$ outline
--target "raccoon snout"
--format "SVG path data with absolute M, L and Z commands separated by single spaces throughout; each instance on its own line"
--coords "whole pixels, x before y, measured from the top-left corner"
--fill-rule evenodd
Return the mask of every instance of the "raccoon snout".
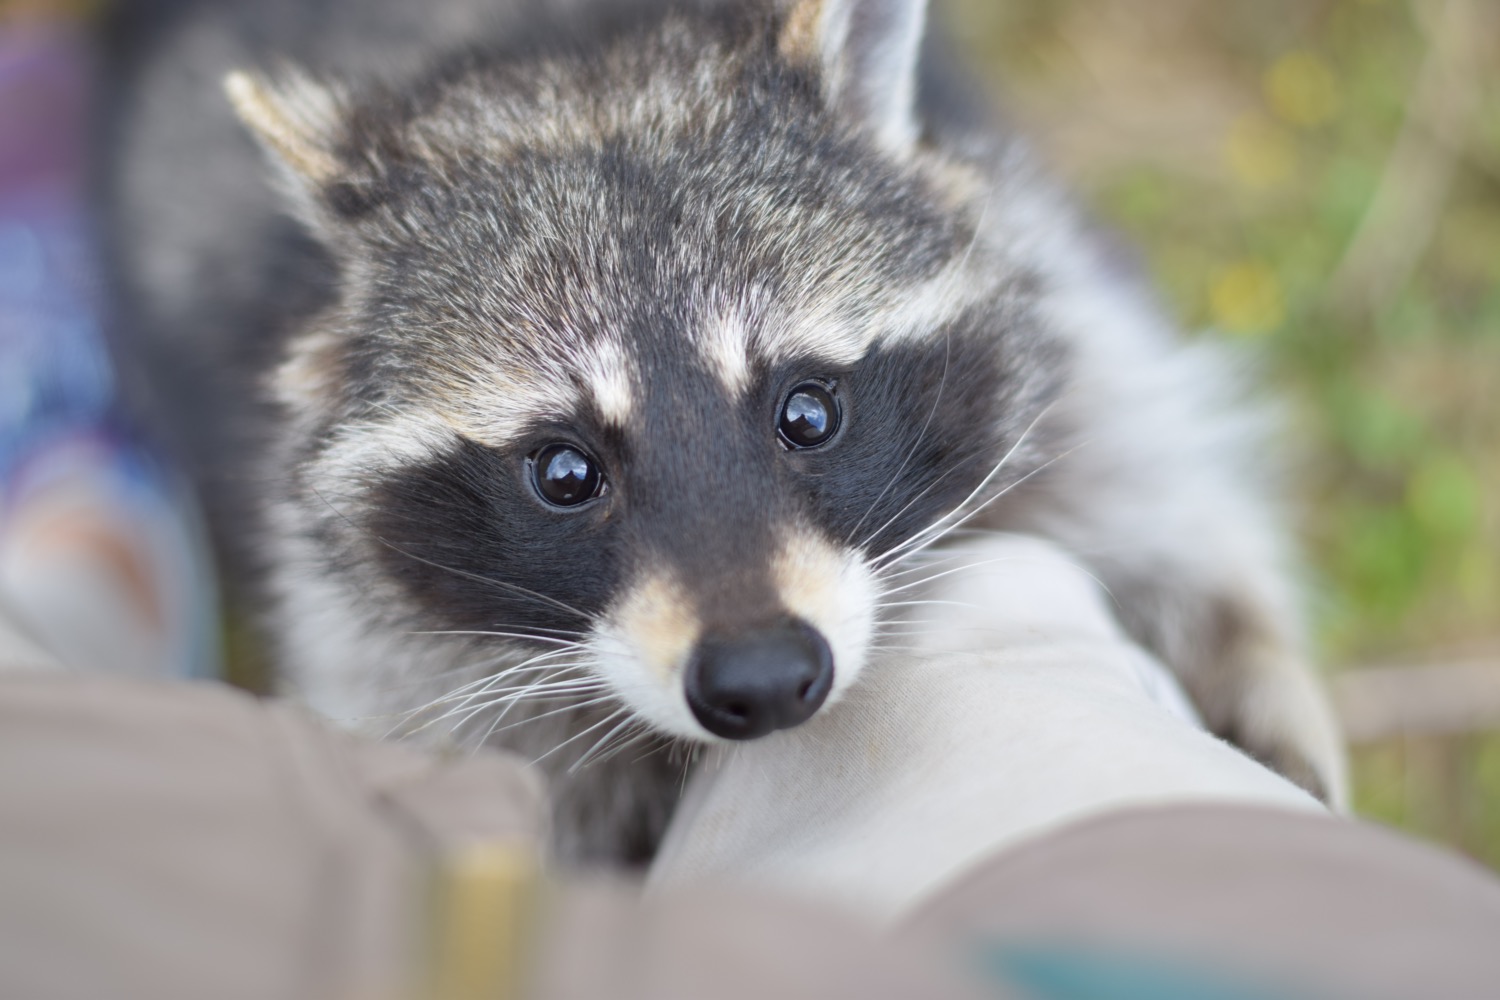
M 810 718 L 825 701 L 833 684 L 834 668 L 831 648 L 820 633 L 802 621 L 793 620 L 728 637 L 705 636 L 699 643 L 685 675 L 686 698 L 693 713 L 706 730 L 724 739 L 753 740 L 775 730 L 795 727 Z

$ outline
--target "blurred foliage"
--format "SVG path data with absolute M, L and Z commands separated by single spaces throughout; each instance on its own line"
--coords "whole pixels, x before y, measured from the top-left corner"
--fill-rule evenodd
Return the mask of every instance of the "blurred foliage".
M 1419 835 L 1446 843 L 1500 869 L 1500 732 L 1447 737 L 1409 738 L 1361 748 L 1355 758 L 1359 812 L 1365 817 L 1400 826 Z
M 1286 447 L 1311 565 L 1315 631 L 1325 660 L 1333 665 L 1438 658 L 1447 650 L 1478 646 L 1500 655 L 1500 225 L 1500 4 L 1483 0 L 939 0 L 938 9 L 982 70 L 990 72 L 1008 112 L 1102 217 L 1136 241 L 1170 308 L 1189 329 L 1215 329 L 1251 348 L 1290 409 Z M 1500 736 L 1415 742 L 1364 749 L 1355 758 L 1357 804 L 1368 814 L 1450 842 L 1500 866 Z
M 87 18 L 97 16 L 111 0 L 0 0 L 0 24 L 27 19 L 58 18 Z

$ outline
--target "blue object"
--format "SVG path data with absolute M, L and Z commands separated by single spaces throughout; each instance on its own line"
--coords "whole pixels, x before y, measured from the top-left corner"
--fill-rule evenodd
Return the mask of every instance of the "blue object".
M 998 945 L 985 948 L 981 965 L 993 981 L 1004 984 L 1030 1000 L 1314 1000 L 1310 994 L 1267 983 L 1249 981 L 1241 976 L 1173 960 L 1077 946 L 1040 946 Z
M 92 609 L 37 607 L 47 602 L 45 546 L 24 536 L 46 530 L 78 549 L 97 539 L 101 566 L 125 567 L 114 581 L 129 591 L 118 607 L 146 609 L 144 628 L 165 632 L 158 673 L 183 676 L 220 675 L 216 587 L 195 505 L 181 479 L 139 433 L 121 399 L 107 336 L 94 234 L 85 207 L 85 133 L 88 105 L 88 60 L 81 27 L 57 18 L 13 21 L 0 30 L 0 551 L 6 555 L 5 608 L 35 628 L 43 642 L 64 627 L 68 613 L 86 617 Z M 105 665 L 112 651 L 98 641 L 99 655 L 81 657 Z M 71 534 L 56 527 L 71 517 Z

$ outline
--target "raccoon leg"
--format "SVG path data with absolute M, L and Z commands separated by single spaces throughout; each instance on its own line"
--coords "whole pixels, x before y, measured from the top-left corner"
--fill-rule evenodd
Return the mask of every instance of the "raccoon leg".
M 1021 519 L 1020 527 L 1057 540 L 1079 556 L 1107 587 L 1122 625 L 1135 640 L 1158 657 L 1177 675 L 1211 730 L 1338 809 L 1345 803 L 1345 761 L 1336 722 L 1306 655 L 1289 572 L 1282 568 L 1266 507 L 1220 483 L 1221 490 L 1204 488 L 1219 474 L 1211 464 L 1179 469 L 1183 481 L 1173 483 L 1170 463 L 1158 463 L 1135 477 L 1119 467 L 1094 470 L 1099 476 L 1071 476 L 1033 509 L 1045 512 Z
M 1264 463 L 1271 437 L 1261 414 L 1234 401 L 1244 398 L 1233 360 L 1203 344 L 1183 345 L 1137 294 L 1098 283 L 1056 308 L 1057 327 L 1071 342 L 1071 373 L 1050 419 L 1053 463 L 1015 496 L 1003 498 L 1001 526 L 1035 532 L 1059 542 L 1086 562 L 1110 591 L 1125 629 L 1177 674 L 1212 730 L 1336 807 L 1344 804 L 1344 759 L 1336 724 L 1305 654 L 1294 576 Z
M 1073 524 L 1050 515 L 1043 533 L 1057 538 L 1085 559 L 1109 591 L 1124 629 L 1178 675 L 1211 730 L 1338 809 L 1344 806 L 1344 755 L 1337 724 L 1305 652 L 1289 579 L 1265 544 L 1265 513 L 1239 495 L 1226 509 L 1206 502 L 1202 510 L 1177 510 L 1167 497 L 1180 488 L 1187 499 L 1197 495 L 1194 484 L 1167 484 L 1159 467 L 1150 476 L 1162 499 L 1157 505 L 1129 502 L 1127 485 L 1082 490 L 1095 510 L 1075 506 Z M 1161 521 L 1151 523 L 1151 510 L 1160 510 Z
M 1122 626 L 1135 640 L 1162 660 L 1179 678 L 1209 729 L 1335 808 L 1345 807 L 1345 755 L 1334 716 L 1303 648 L 1296 615 L 1275 565 L 1233 543 L 1254 535 L 1253 527 L 1231 521 L 1212 530 L 1173 532 L 1162 524 L 1143 532 L 1141 524 L 1107 516 L 1124 511 L 1096 511 L 1093 518 L 1074 505 L 1074 519 L 1059 518 L 1060 498 L 1046 517 L 1023 525 L 1059 541 L 1079 555 L 1107 588 Z M 1162 543 L 1181 537 L 1180 551 L 1170 552 Z
M 1345 762 L 1336 723 L 1314 673 L 1280 613 L 1250 590 L 1227 585 L 1199 587 L 1163 568 L 1148 578 L 1117 564 L 1101 568 L 1127 632 L 1173 667 L 1211 730 L 1337 809 L 1345 806 Z

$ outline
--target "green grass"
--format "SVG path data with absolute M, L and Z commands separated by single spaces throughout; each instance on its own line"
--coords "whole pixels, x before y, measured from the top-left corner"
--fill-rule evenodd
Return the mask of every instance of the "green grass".
M 1021 123 L 1103 218 L 1137 241 L 1167 303 L 1187 328 L 1237 340 L 1258 356 L 1289 415 L 1284 450 L 1311 569 L 1314 629 L 1323 659 L 1334 671 L 1372 662 L 1437 658 L 1449 647 L 1495 646 L 1500 636 L 1500 292 L 1500 10 L 1485 0 L 1454 0 L 1446 5 L 1394 0 L 1152 0 L 953 0 L 938 7 Z M 1357 804 L 1363 812 L 1500 864 L 1500 735 L 1476 736 L 1362 748 L 1353 761 Z

